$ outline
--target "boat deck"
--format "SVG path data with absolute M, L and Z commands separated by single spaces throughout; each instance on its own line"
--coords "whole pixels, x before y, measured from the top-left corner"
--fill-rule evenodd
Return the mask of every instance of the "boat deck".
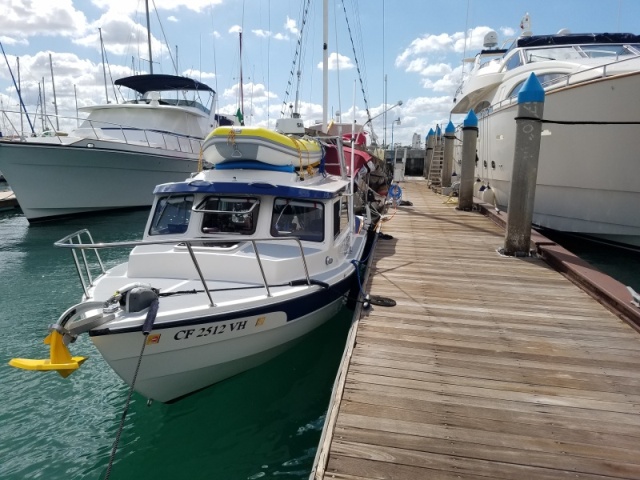
M 367 288 L 370 294 L 393 298 L 398 305 L 363 310 L 351 332 L 336 383 L 311 479 L 540 479 L 640 479 L 640 333 L 540 258 L 501 257 L 495 250 L 504 244 L 504 229 L 477 212 L 459 211 L 443 197 L 428 190 L 423 180 L 402 182 L 403 198 L 414 206 L 401 206 L 382 230 L 395 238 L 378 240 Z

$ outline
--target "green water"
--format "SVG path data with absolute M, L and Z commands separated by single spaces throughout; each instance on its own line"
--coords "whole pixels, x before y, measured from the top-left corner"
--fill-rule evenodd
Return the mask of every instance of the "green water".
M 47 358 L 48 350 L 42 343 L 49 324 L 54 322 L 63 310 L 80 299 L 81 289 L 69 252 L 52 246 L 53 242 L 81 228 L 88 228 L 96 241 L 125 241 L 139 238 L 148 212 L 132 212 L 61 221 L 30 227 L 22 214 L 0 212 L 0 393 L 0 479 L 100 479 L 105 475 L 111 449 L 118 427 L 128 388 L 108 367 L 85 335 L 70 347 L 73 354 L 90 356 L 80 370 L 64 380 L 53 372 L 23 372 L 6 365 L 12 357 Z M 173 405 L 155 403 L 148 407 L 144 398 L 134 394 L 110 479 L 210 479 L 308 478 L 321 432 L 331 390 L 350 324 L 351 312 L 345 310 L 292 349 L 268 363 L 191 396 Z M 105 261 L 110 267 L 124 258 L 124 252 L 110 251 Z
M 545 230 L 543 234 L 579 257 L 592 265 L 602 272 L 617 280 L 626 286 L 632 287 L 635 291 L 640 292 L 640 251 L 616 247 L 569 234 L 565 234 Z

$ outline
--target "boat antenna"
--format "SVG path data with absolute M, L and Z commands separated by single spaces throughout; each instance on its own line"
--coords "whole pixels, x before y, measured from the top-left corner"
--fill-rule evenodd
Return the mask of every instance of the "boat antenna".
M 322 125 L 322 132 L 327 132 L 328 98 L 328 0 L 324 0 L 323 3 L 323 102 Z
M 151 38 L 150 28 L 149 7 L 148 0 L 145 0 L 147 30 L 148 50 L 149 56 L 150 74 L 154 75 L 153 74 L 153 61 L 152 57 Z
M 171 50 L 165 34 L 163 26 L 159 16 L 158 10 L 155 4 L 155 0 L 152 0 L 153 6 L 156 16 L 163 38 L 165 45 L 167 46 L 167 50 L 173 67 L 177 74 L 178 71 L 177 60 L 174 61 Z M 151 51 L 150 36 L 150 29 L 148 24 L 149 47 L 150 51 Z M 176 55 L 177 57 L 177 50 Z M 148 16 L 148 10 L 147 13 Z M 150 54 L 151 59 L 151 53 Z
M 77 95 L 76 84 L 73 85 L 74 89 L 74 93 L 76 112 L 76 126 L 79 127 L 79 119 L 78 106 Z
M 243 82 L 242 59 L 242 30 L 239 33 L 239 49 L 240 61 L 239 84 L 239 93 L 240 97 L 239 102 L 240 100 L 239 111 L 240 113 L 239 118 L 240 122 L 244 127 L 244 107 L 243 86 Z
M 53 54 L 49 53 L 51 75 L 53 94 L 54 99 L 53 99 L 55 115 L 56 119 L 56 130 L 60 130 L 59 123 L 58 110 L 56 93 L 55 86 L 54 76 L 52 62 L 52 55 Z
M 27 118 L 30 127 L 33 134 L 35 135 L 35 131 L 23 101 L 20 90 L 17 84 L 3 47 L 2 42 L 0 42 L 0 49 L 1 49 L 10 74 L 18 95 L 19 101 L 22 108 Z
M 101 28 L 99 28 L 98 27 L 100 40 L 102 59 L 103 74 L 104 80 L 105 97 L 107 105 L 109 102 L 107 84 L 106 70 L 105 63 L 104 46 Z

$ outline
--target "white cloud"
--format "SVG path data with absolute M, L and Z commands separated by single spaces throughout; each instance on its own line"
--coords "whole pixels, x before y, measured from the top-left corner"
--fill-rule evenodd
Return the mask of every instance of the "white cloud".
M 345 70 L 354 68 L 355 66 L 350 58 L 335 52 L 328 55 L 328 68 L 330 71 L 339 69 L 341 70 Z M 323 63 L 319 62 L 317 66 L 319 69 L 323 69 Z
M 237 33 L 242 32 L 242 27 L 239 25 L 233 25 L 233 26 L 229 28 L 228 33 Z
M 87 19 L 81 11 L 75 9 L 71 0 L 61 0 L 53 2 L 46 0 L 18 1 L 6 1 L 0 2 L 0 30 L 4 36 L 12 37 L 16 42 L 34 35 L 57 36 L 67 37 L 77 35 L 86 30 L 87 26 Z
M 190 68 L 191 69 L 184 70 L 182 73 L 183 76 L 186 76 L 206 83 L 207 81 L 215 78 L 216 77 L 215 73 L 211 72 L 204 72 Z
M 277 40 L 289 40 L 289 38 L 286 34 L 278 33 L 274 35 L 273 34 L 273 38 Z
M 167 20 L 171 22 L 178 22 L 179 20 L 175 16 L 171 15 L 167 17 Z
M 288 15 L 284 26 L 286 30 L 295 35 L 297 35 L 299 31 L 297 27 L 297 23 L 295 19 L 291 19 Z
M 269 31 L 264 30 L 260 29 L 256 29 L 251 31 L 258 37 L 262 38 L 266 38 L 272 35 L 273 34 Z
M 147 31 L 146 27 L 136 22 L 127 16 L 113 11 L 109 11 L 96 21 L 92 23 L 87 35 L 72 39 L 73 43 L 100 51 L 100 41 L 98 29 L 101 29 L 103 39 L 103 43 L 107 52 L 117 55 L 131 55 L 140 52 L 147 52 Z M 155 58 L 167 51 L 166 45 L 152 35 L 151 37 L 152 53 Z M 148 60 L 148 54 L 144 54 L 142 57 Z
M 223 4 L 223 0 L 154 0 L 153 5 L 159 10 L 174 11 L 183 8 L 196 12 L 201 12 L 210 7 Z M 103 10 L 111 10 L 128 13 L 134 12 L 141 8 L 140 2 L 128 0 L 91 0 L 94 5 Z

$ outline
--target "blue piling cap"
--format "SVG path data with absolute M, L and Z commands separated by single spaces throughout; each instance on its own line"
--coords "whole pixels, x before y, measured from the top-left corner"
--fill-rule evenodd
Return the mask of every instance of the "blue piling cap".
M 525 82 L 522 88 L 518 94 L 518 103 L 540 102 L 544 102 L 544 98 L 545 94 L 543 89 L 536 75 L 532 72 L 528 78 Z
M 463 122 L 463 127 L 477 127 L 478 125 L 478 120 L 476 115 L 473 110 L 470 110 L 465 118 Z
M 427 137 L 432 136 L 435 134 L 435 133 L 431 127 L 427 135 Z
M 441 130 L 440 125 L 437 125 L 435 130 L 436 136 L 440 136 Z
M 445 130 L 445 133 L 455 133 L 455 127 L 452 122 L 453 121 L 449 121 L 449 122 Z

